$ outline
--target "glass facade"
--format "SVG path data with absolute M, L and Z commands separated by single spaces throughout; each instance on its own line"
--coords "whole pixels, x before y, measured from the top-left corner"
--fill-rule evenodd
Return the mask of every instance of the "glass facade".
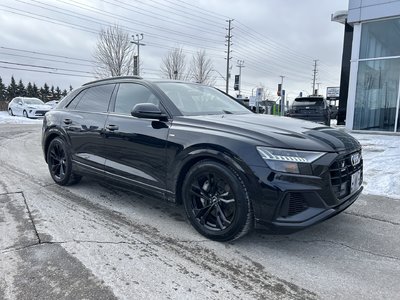
M 400 126 L 399 113 L 400 109 L 399 105 L 400 65 L 400 18 L 384 20 L 366 23 L 362 24 L 360 54 L 358 68 L 357 82 L 355 104 L 353 129 L 360 130 L 391 131 L 399 131 Z

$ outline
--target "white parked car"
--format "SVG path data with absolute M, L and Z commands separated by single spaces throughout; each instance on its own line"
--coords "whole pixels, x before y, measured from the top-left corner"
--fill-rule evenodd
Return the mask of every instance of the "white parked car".
M 8 111 L 11 116 L 22 116 L 27 118 L 31 118 L 42 117 L 53 107 L 47 105 L 41 100 L 36 98 L 20 97 L 15 97 L 8 105 Z
M 52 109 L 54 109 L 60 101 L 61 100 L 52 100 L 47 102 L 44 104 L 51 106 Z

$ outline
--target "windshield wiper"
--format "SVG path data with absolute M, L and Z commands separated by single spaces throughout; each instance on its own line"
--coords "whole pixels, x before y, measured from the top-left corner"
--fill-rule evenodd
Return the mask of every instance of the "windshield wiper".
M 234 113 L 226 110 L 224 110 L 222 111 L 226 114 L 232 114 Z

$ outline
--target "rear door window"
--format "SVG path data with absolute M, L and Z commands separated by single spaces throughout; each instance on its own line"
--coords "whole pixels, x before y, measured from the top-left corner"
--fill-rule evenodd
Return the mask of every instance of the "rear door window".
M 108 112 L 109 103 L 115 86 L 115 84 L 108 84 L 104 85 L 96 86 L 86 89 L 84 95 L 82 92 L 75 98 L 80 98 L 78 101 L 73 100 L 71 104 L 77 102 L 75 109 L 77 110 L 91 112 Z M 83 96 L 79 97 L 80 94 Z

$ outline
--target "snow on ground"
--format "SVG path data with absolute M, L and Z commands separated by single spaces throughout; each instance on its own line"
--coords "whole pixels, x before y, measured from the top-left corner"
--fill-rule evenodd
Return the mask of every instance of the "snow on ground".
M 22 117 L 16 116 L 11 116 L 5 111 L 0 111 L 0 124 L 38 124 L 42 123 L 43 118 L 35 119 L 30 119 Z
M 400 199 L 400 135 L 381 135 L 365 133 L 351 133 L 351 135 L 358 139 L 362 145 L 363 150 L 364 170 L 364 189 L 363 193 L 368 194 L 385 196 L 392 198 Z
M 392 198 L 400 199 L 400 135 L 381 135 L 365 133 L 352 133 L 350 134 L 359 140 L 363 147 L 364 171 L 364 193 L 368 194 L 384 196 Z M 42 119 L 30 119 L 14 116 L 10 116 L 4 111 L 0 111 L 0 124 L 35 124 L 42 123 Z M 332 124 L 332 126 L 344 131 L 343 127 Z

